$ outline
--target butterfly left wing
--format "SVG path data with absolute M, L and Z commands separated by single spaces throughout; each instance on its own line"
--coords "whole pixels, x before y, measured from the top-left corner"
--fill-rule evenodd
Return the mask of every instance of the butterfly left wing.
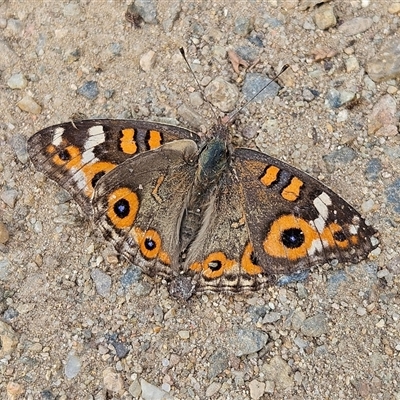
M 368 253 L 377 246 L 371 240 L 376 231 L 368 226 L 357 211 L 331 190 L 305 173 L 265 154 L 248 149 L 238 148 L 234 152 L 231 168 L 221 180 L 207 212 L 207 228 L 196 238 L 191 247 L 186 265 L 187 274 L 193 275 L 198 290 L 227 290 L 231 291 L 254 290 L 274 280 L 277 275 L 294 273 L 333 259 L 355 262 L 367 257 Z
M 198 143 L 200 140 L 198 136 L 186 129 L 174 126 L 152 122 L 129 120 L 121 120 L 94 119 L 81 121 L 65 123 L 46 128 L 38 132 L 28 140 L 28 152 L 35 167 L 67 190 L 79 204 L 85 214 L 92 215 L 91 200 L 94 188 L 99 179 L 124 161 L 146 151 L 154 149 L 165 143 L 180 139 L 190 139 Z
M 341 262 L 357 262 L 367 257 L 370 251 L 377 247 L 377 241 L 371 241 L 376 231 L 368 225 L 358 212 L 339 196 L 320 182 L 301 171 L 283 162 L 262 153 L 247 149 L 239 148 L 235 150 L 233 164 L 243 191 L 247 222 L 251 236 L 255 257 L 266 273 L 281 274 L 289 274 L 336 258 Z

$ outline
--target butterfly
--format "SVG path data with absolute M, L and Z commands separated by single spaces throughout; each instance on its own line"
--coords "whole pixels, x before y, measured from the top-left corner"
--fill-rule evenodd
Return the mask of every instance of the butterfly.
M 91 218 L 117 252 L 151 276 L 160 275 L 170 282 L 170 292 L 177 297 L 188 298 L 196 291 L 232 291 L 256 290 L 274 283 L 278 275 L 289 275 L 336 258 L 341 262 L 357 262 L 365 258 L 377 245 L 375 229 L 368 225 L 358 212 L 339 196 L 320 182 L 298 169 L 266 154 L 247 148 L 234 148 L 230 142 L 230 128 L 222 123 L 215 124 L 207 140 L 185 128 L 153 122 L 129 120 L 92 119 L 52 126 L 37 132 L 28 140 L 28 151 L 34 167 L 69 191 L 87 217 Z

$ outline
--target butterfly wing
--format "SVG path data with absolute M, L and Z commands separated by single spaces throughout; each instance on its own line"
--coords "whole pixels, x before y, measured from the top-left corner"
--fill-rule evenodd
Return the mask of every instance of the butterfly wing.
M 366 257 L 377 244 L 371 243 L 371 238 L 376 232 L 372 227 L 368 226 L 358 212 L 339 196 L 320 182 L 299 170 L 265 154 L 248 149 L 240 148 L 235 150 L 233 166 L 239 179 L 244 198 L 246 219 L 254 251 L 254 257 L 265 273 L 288 274 L 328 260 L 337 259 L 341 262 L 357 262 Z
M 36 168 L 70 192 L 85 213 L 89 215 L 92 213 L 91 202 L 94 187 L 99 179 L 124 161 L 148 150 L 152 150 L 166 143 L 179 139 L 190 139 L 198 143 L 200 140 L 198 136 L 186 129 L 159 123 L 129 120 L 105 120 L 99 119 L 65 123 L 49 127 L 38 132 L 28 140 L 28 151 L 31 159 Z
M 254 290 L 274 280 L 276 275 L 293 273 L 333 259 L 356 262 L 366 257 L 376 245 L 372 244 L 371 237 L 375 234 L 375 230 L 366 224 L 358 212 L 335 193 L 321 183 L 299 170 L 262 153 L 247 149 L 241 148 L 235 150 L 231 167 L 222 178 L 206 213 L 208 217 L 204 221 L 204 226 L 190 248 L 185 268 L 188 275 L 192 275 L 198 290 L 219 290 L 240 291 L 248 289 Z
M 193 183 L 196 170 L 196 157 L 198 149 L 196 143 L 190 140 L 178 140 L 164 145 L 155 150 L 143 153 L 126 161 L 103 177 L 96 186 L 93 200 L 94 220 L 107 240 L 111 241 L 117 251 L 123 255 L 131 262 L 141 267 L 146 274 L 153 275 L 158 273 L 164 276 L 169 280 L 179 273 L 179 245 L 180 226 L 188 198 L 189 189 Z

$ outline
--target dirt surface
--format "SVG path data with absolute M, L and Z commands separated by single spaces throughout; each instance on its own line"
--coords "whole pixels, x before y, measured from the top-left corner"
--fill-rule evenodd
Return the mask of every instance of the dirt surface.
M 367 120 L 373 106 L 388 93 L 399 103 L 398 80 L 385 78 L 382 83 L 366 80 L 366 64 L 385 44 L 399 38 L 399 16 L 391 8 L 397 2 L 366 0 L 331 1 L 323 6 L 333 7 L 337 22 L 325 30 L 316 28 L 315 17 L 321 6 L 313 7 L 311 1 L 160 1 L 156 3 L 157 24 L 139 22 L 139 28 L 125 19 L 128 2 L 118 1 L 83 0 L 77 3 L 42 1 L 0 1 L 0 105 L 2 112 L 0 123 L 0 219 L 3 235 L 10 234 L 7 242 L 0 245 L 1 354 L 0 361 L 0 397 L 35 399 L 205 399 L 400 399 L 400 337 L 398 224 L 400 218 L 386 192 L 399 176 L 399 135 L 368 135 Z M 170 297 L 164 281 L 143 276 L 117 254 L 59 186 L 37 173 L 27 159 L 23 141 L 46 126 L 71 120 L 78 115 L 88 118 L 133 118 L 176 123 L 201 132 L 217 121 L 212 109 L 201 100 L 200 92 L 178 50 L 183 46 L 197 78 L 203 86 L 218 76 L 240 88 L 249 71 L 273 77 L 286 62 L 290 68 L 278 81 L 282 89 L 275 98 L 249 104 L 237 118 L 234 141 L 280 158 L 320 179 L 360 211 L 380 233 L 381 247 L 369 259 L 356 265 L 320 266 L 304 281 L 249 294 L 205 294 L 192 297 L 186 304 Z M 356 35 L 341 31 L 340 26 L 356 17 L 369 18 L 373 25 Z M 355 99 L 335 109 L 326 101 L 330 90 L 356 93 Z M 237 74 L 226 54 L 232 49 L 256 65 Z M 99 95 L 91 101 L 78 91 L 88 81 L 96 81 Z M 42 108 L 36 113 L 23 111 L 17 104 L 27 94 Z M 20 89 L 11 88 L 8 79 L 19 72 L 27 79 Z M 377 159 L 381 168 L 373 179 L 365 172 L 372 159 Z M 111 287 L 105 293 L 94 283 L 111 277 Z M 337 151 L 349 147 L 356 157 L 343 159 Z M 145 62 L 148 51 L 154 51 L 153 62 Z

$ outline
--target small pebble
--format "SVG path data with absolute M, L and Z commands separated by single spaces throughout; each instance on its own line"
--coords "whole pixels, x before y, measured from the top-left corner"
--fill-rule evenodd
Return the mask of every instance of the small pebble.
M 77 89 L 77 93 L 85 97 L 90 100 L 92 100 L 96 99 L 99 94 L 98 86 L 96 81 L 86 81 L 81 87 Z
M 252 22 L 250 18 L 246 16 L 242 15 L 237 17 L 234 23 L 234 33 L 243 37 L 248 35 L 252 29 Z
M 314 16 L 315 20 L 315 23 L 318 29 L 325 30 L 326 30 L 336 25 L 336 18 L 333 5 L 328 3 L 329 4 L 324 4 L 317 8 L 316 8 Z
M 261 102 L 267 99 L 273 98 L 279 93 L 280 87 L 277 83 L 273 81 L 264 75 L 257 73 L 247 73 L 242 88 L 242 92 L 246 99 L 249 100 L 255 95 L 259 93 L 254 101 L 257 102 Z
M 206 392 L 206 397 L 211 397 L 215 395 L 221 388 L 222 384 L 218 382 L 213 382 L 207 387 Z
M 326 333 L 328 329 L 327 323 L 325 315 L 321 313 L 316 315 L 312 317 L 307 318 L 303 323 L 301 327 L 301 332 L 306 336 L 318 337 Z
M 136 283 L 140 281 L 142 277 L 142 271 L 139 267 L 133 266 L 129 268 L 128 268 L 126 272 L 124 273 L 120 279 L 121 284 L 124 288 L 128 288 L 130 286 L 134 283 Z
M 114 371 L 112 367 L 107 367 L 103 372 L 103 384 L 105 389 L 113 393 L 117 393 L 121 396 L 124 391 L 124 382 L 120 374 L 119 374 L 115 372 Z
M 14 208 L 18 197 L 18 193 L 17 190 L 13 189 L 5 189 L 4 191 L 0 193 L 0 198 L 5 204 L 11 208 Z
M 258 330 L 252 329 L 240 329 L 234 333 L 234 337 L 232 343 L 234 354 L 238 357 L 258 352 L 265 346 L 268 340 L 268 335 L 264 332 Z
M 156 2 L 153 0 L 135 0 L 134 2 L 135 10 L 143 20 L 145 23 L 150 24 L 156 24 L 158 23 L 157 18 L 157 9 Z
M 251 399 L 256 400 L 260 399 L 263 395 L 265 390 L 265 383 L 259 381 L 255 379 L 249 383 L 250 397 Z
M 400 40 L 394 37 L 389 39 L 386 44 L 376 53 L 376 55 L 368 60 L 366 66 L 366 70 L 370 78 L 375 82 L 379 82 L 398 77 L 400 73 Z
M 359 69 L 359 64 L 358 60 L 355 56 L 351 56 L 345 61 L 346 69 L 347 72 L 350 73 Z
M 11 89 L 23 89 L 27 86 L 28 82 L 24 75 L 21 73 L 16 73 L 18 74 L 14 74 L 8 79 L 7 84 Z
M 0 243 L 5 244 L 9 239 L 9 233 L 6 226 L 3 222 L 0 222 Z
M 26 94 L 21 100 L 17 102 L 17 106 L 23 111 L 28 112 L 34 114 L 40 114 L 42 110 L 41 106 L 30 96 Z
M 71 352 L 68 356 L 64 369 L 65 374 L 68 379 L 72 379 L 78 375 L 80 371 L 81 367 L 81 359 L 72 353 Z
M 110 276 L 105 273 L 101 270 L 97 268 L 96 268 L 91 271 L 91 277 L 94 281 L 97 293 L 101 296 L 106 297 L 110 294 L 111 286 L 112 281 Z
M 67 17 L 74 17 L 79 15 L 81 11 L 78 3 L 71 2 L 71 3 L 66 4 L 63 8 L 63 15 Z
M 205 92 L 205 96 L 209 102 L 223 112 L 227 113 L 231 111 L 235 108 L 237 101 L 239 97 L 239 92 L 238 88 L 221 77 L 217 77 L 206 87 Z
M 18 343 L 18 337 L 14 330 L 11 327 L 11 326 L 0 320 L 0 344 L 1 342 L 0 351 L 0 357 L 1 359 L 8 355 L 11 355 L 14 351 L 15 350 Z
M 182 339 L 189 339 L 190 335 L 190 332 L 186 330 L 182 330 L 178 332 L 179 337 Z
M 363 307 L 358 307 L 357 310 L 357 315 L 362 316 L 366 315 L 367 314 L 367 310 Z
M 154 67 L 156 59 L 155 55 L 156 53 L 152 50 L 149 51 L 141 56 L 139 61 L 141 69 L 145 72 L 148 72 Z
M 291 368 L 286 361 L 285 361 L 279 356 L 275 354 L 269 363 L 266 363 L 261 366 L 260 369 L 263 373 L 269 380 L 274 382 L 275 389 L 278 391 L 282 390 L 287 391 L 291 389 L 294 385 L 293 373 Z
M 7 389 L 7 400 L 15 400 L 23 398 L 21 396 L 24 392 L 25 391 L 23 386 L 20 384 L 16 382 L 9 382 L 8 381 L 6 391 Z
M 340 25 L 338 29 L 340 33 L 344 34 L 346 36 L 352 36 L 366 31 L 372 26 L 373 22 L 372 18 L 366 17 L 356 17 L 352 19 L 347 21 L 346 21 L 341 25 Z
M 397 113 L 397 104 L 395 99 L 391 95 L 387 94 L 380 98 L 371 111 L 368 116 L 368 134 L 378 136 L 386 136 L 382 134 L 382 128 L 390 126 L 394 126 L 396 133 L 397 131 L 398 118 Z
M 141 398 L 144 400 L 165 400 L 170 399 L 172 400 L 172 397 L 165 391 L 161 389 L 156 386 L 149 383 L 143 379 L 140 380 L 141 390 Z
M 27 142 L 26 137 L 18 133 L 14 133 L 11 137 L 9 142 L 18 159 L 21 163 L 25 164 L 28 162 L 29 156 L 27 150 Z

